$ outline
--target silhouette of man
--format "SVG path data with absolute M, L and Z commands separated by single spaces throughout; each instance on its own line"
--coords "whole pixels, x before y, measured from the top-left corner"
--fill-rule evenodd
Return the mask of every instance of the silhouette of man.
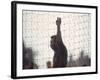
M 51 47 L 54 51 L 53 64 L 53 68 L 66 67 L 67 63 L 67 50 L 64 44 L 63 43 L 60 29 L 61 22 L 61 18 L 57 17 L 56 23 L 57 27 L 57 34 L 52 36 L 51 37 L 50 45 Z

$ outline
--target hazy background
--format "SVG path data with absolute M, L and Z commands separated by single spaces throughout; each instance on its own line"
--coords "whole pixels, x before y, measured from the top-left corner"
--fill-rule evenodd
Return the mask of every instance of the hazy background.
M 23 10 L 23 40 L 25 44 L 26 47 L 32 48 L 34 56 L 34 59 L 39 68 L 46 68 L 46 63 L 47 61 L 51 61 L 52 63 L 54 53 L 52 49 L 50 47 L 50 38 L 51 36 L 56 34 L 56 31 L 57 29 L 55 21 L 56 21 L 57 17 L 61 17 L 62 22 L 61 25 L 62 38 L 65 45 L 68 51 L 68 62 L 72 56 L 74 60 L 75 60 L 79 58 L 81 51 L 84 51 L 84 54 L 89 56 L 90 58 L 91 54 L 91 24 L 90 26 L 91 20 L 91 14 L 85 13 L 77 13 L 53 12 L 49 12 L 35 11 L 31 11 Z

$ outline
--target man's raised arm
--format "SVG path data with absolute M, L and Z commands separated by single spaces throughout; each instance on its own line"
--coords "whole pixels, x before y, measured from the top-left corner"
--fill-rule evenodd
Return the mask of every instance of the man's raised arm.
M 56 21 L 57 29 L 57 41 L 62 41 L 61 32 L 60 28 L 61 22 L 61 18 L 59 17 L 58 16 Z

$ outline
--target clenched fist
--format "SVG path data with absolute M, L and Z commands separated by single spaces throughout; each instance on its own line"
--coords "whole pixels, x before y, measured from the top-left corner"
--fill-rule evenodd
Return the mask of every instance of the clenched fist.
M 57 17 L 56 24 L 58 26 L 62 25 L 61 24 L 61 18 L 59 17 Z

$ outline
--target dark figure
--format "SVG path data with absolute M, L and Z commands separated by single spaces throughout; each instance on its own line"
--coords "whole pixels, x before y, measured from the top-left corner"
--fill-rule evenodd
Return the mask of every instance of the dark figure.
M 23 45 L 23 69 L 33 69 L 32 54 L 32 49 L 31 48 L 27 48 L 24 46 L 24 42 Z
M 49 61 L 47 61 L 47 68 L 51 68 L 51 62 Z
M 57 28 L 57 35 L 53 35 L 51 38 L 51 44 L 50 45 L 51 47 L 54 51 L 53 64 L 53 68 L 62 67 L 66 67 L 67 65 L 67 50 L 64 44 L 63 43 L 61 35 L 60 27 L 61 23 L 61 18 L 57 18 L 56 22 Z

